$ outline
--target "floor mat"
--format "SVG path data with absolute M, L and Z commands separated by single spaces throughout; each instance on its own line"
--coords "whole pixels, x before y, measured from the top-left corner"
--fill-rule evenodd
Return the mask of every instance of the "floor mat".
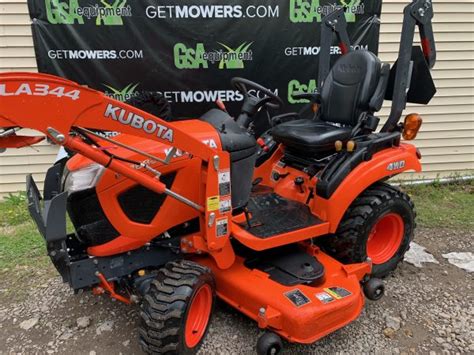
M 250 233 L 259 238 L 267 238 L 292 231 L 322 223 L 322 221 L 313 215 L 307 205 L 296 201 L 289 200 L 275 193 L 268 193 L 264 194 L 255 194 L 251 196 L 248 205 L 248 209 L 252 217 L 250 221 L 250 228 L 247 223 L 240 223 L 241 226 Z

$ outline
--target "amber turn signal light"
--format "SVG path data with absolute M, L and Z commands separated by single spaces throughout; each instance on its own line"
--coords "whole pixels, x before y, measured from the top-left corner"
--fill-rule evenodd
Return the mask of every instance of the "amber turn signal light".
M 419 114 L 410 114 L 405 117 L 402 135 L 404 140 L 411 140 L 415 139 L 420 128 L 422 123 L 422 119 Z

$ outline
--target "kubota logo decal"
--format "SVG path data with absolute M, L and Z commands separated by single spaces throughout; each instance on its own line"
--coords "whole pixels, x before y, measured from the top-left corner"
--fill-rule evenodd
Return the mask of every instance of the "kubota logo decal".
M 290 21 L 294 23 L 306 23 L 321 22 L 322 17 L 323 17 L 342 7 L 346 7 L 345 14 L 346 22 L 355 22 L 356 18 L 356 15 L 360 15 L 365 13 L 365 4 L 360 2 L 362 0 L 339 0 L 339 3 L 335 2 L 325 5 L 321 5 L 322 0 L 290 0 L 289 4 L 289 13 Z
M 116 100 L 122 101 L 123 102 L 128 100 L 139 93 L 135 91 L 139 84 L 138 83 L 134 84 L 132 83 L 128 85 L 121 89 L 117 89 L 105 84 L 101 84 L 104 85 L 110 91 L 106 91 L 105 94 L 110 97 L 111 97 Z
M 293 94 L 302 93 L 311 93 L 315 92 L 317 88 L 317 84 L 315 79 L 312 79 L 306 84 L 301 83 L 297 80 L 291 80 L 288 85 L 288 102 L 291 104 L 308 103 L 309 101 L 310 100 L 302 99 L 295 99 L 293 98 Z
M 100 0 L 100 2 L 94 5 L 87 3 L 87 6 L 80 6 L 79 0 L 45 0 L 45 4 L 48 21 L 52 24 L 64 24 L 68 25 L 73 24 L 84 24 L 84 18 L 89 19 L 95 19 L 95 23 L 97 26 L 104 25 L 123 25 L 123 17 L 132 17 L 132 11 L 131 6 L 126 4 L 128 0 Z
M 174 62 L 177 69 L 207 69 L 209 66 L 209 62 L 213 64 L 218 62 L 218 69 L 243 69 L 245 61 L 253 61 L 253 53 L 250 49 L 253 42 L 244 42 L 237 47 L 235 49 L 223 43 L 217 43 L 226 50 L 221 49 L 209 51 L 206 51 L 203 43 L 197 43 L 195 47 L 188 48 L 184 43 L 176 43 L 173 50 L 174 54 Z
M 172 129 L 158 123 L 151 119 L 146 119 L 143 117 L 132 112 L 129 112 L 123 108 L 108 104 L 105 111 L 104 116 L 105 118 L 109 118 L 120 123 L 124 125 L 128 125 L 136 129 L 142 130 L 148 134 L 155 134 L 159 138 L 166 140 L 172 143 L 173 141 L 173 135 L 174 133 Z

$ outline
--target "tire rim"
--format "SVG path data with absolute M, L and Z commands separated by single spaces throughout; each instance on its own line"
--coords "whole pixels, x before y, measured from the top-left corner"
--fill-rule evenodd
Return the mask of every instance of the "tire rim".
M 404 231 L 404 223 L 402 218 L 399 214 L 393 213 L 388 213 L 378 220 L 370 232 L 367 243 L 367 254 L 371 259 L 374 264 L 382 264 L 390 260 L 395 255 L 399 248 L 403 239 Z
M 205 284 L 197 291 L 190 305 L 185 326 L 185 339 L 186 345 L 190 348 L 195 347 L 200 341 L 204 335 L 209 321 L 212 305 L 212 291 L 209 285 Z

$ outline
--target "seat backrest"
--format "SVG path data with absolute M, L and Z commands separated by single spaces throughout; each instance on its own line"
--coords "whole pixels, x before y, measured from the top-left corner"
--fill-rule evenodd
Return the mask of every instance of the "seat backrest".
M 372 52 L 364 50 L 358 50 L 349 52 L 338 59 L 331 69 L 327 77 L 321 90 L 321 112 L 320 119 L 327 121 L 346 125 L 355 126 L 363 112 L 368 112 L 372 113 L 379 110 L 382 104 L 388 80 L 389 68 L 388 64 L 383 64 Z

